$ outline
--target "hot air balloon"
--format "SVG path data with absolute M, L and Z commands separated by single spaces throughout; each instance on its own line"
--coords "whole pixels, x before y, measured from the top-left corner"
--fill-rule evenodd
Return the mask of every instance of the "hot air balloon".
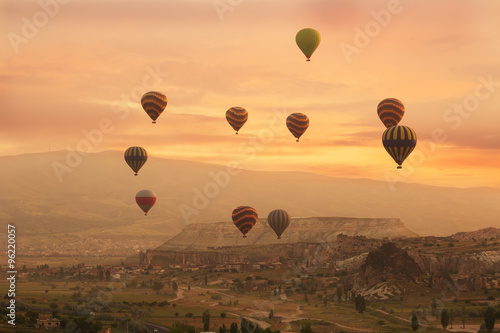
M 279 209 L 270 212 L 268 216 L 268 222 L 270 226 L 274 231 L 278 237 L 278 239 L 281 239 L 282 234 L 289 225 L 290 223 L 290 217 L 289 215 L 286 211 Z
M 406 126 L 402 126 L 398 125 L 387 128 L 384 132 L 382 137 L 382 141 L 385 148 L 390 155 L 398 165 L 398 169 L 402 169 L 401 165 L 407 157 L 408 157 L 415 147 L 417 142 L 417 137 L 415 132 L 410 128 Z
M 405 108 L 403 104 L 400 100 L 393 98 L 388 98 L 383 100 L 378 104 L 377 109 L 378 116 L 387 128 L 398 125 L 402 118 L 405 112 Z
M 244 124 L 245 124 L 248 118 L 248 113 L 245 108 L 239 107 L 232 107 L 226 111 L 226 118 L 228 122 L 233 128 L 236 132 L 237 135 L 239 130 Z
M 299 142 L 299 139 L 301 136 L 307 129 L 309 125 L 309 119 L 305 114 L 299 113 L 293 113 L 288 116 L 286 120 L 286 124 L 289 130 L 297 140 L 295 141 Z
M 239 206 L 233 210 L 232 215 L 232 219 L 234 223 L 243 235 L 244 238 L 246 238 L 246 235 L 256 223 L 258 218 L 258 213 L 254 208 L 247 206 Z
M 136 177 L 138 172 L 145 163 L 146 162 L 148 157 L 147 153 L 145 149 L 141 147 L 133 146 L 134 147 L 129 147 L 125 152 L 124 157 L 126 162 L 131 168 L 135 173 Z
M 149 190 L 142 190 L 137 193 L 135 198 L 137 203 L 141 209 L 145 212 L 145 215 L 147 215 L 148 211 L 152 208 L 155 203 L 157 199 L 156 194 L 153 192 Z
M 306 61 L 310 61 L 311 56 L 320 44 L 321 38 L 319 32 L 314 29 L 306 28 L 299 31 L 296 35 L 296 42 L 301 51 L 303 52 L 306 57 Z
M 141 99 L 141 104 L 143 108 L 153 121 L 152 123 L 156 123 L 156 119 L 158 118 L 165 108 L 167 104 L 167 97 L 163 94 L 159 92 L 151 91 L 146 93 L 145 93 Z

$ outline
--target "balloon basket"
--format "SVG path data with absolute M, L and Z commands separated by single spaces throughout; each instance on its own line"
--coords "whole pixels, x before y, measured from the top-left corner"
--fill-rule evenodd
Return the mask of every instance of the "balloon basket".
M 402 166 L 398 166 L 397 169 L 402 169 Z
M 311 59 L 307 59 L 305 60 L 309 62 L 310 60 Z
M 245 236 L 244 234 L 243 238 L 247 238 L 246 234 Z

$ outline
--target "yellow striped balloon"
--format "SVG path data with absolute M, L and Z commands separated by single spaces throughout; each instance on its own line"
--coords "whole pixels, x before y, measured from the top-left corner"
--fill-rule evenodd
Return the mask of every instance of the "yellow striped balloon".
M 387 128 L 398 125 L 402 118 L 404 114 L 405 110 L 404 104 L 400 100 L 393 98 L 388 98 L 383 100 L 378 104 L 377 109 L 377 113 L 379 117 L 383 123 Z
M 270 212 L 268 216 L 268 223 L 270 226 L 274 231 L 278 237 L 278 239 L 281 239 L 281 236 L 284 231 L 288 228 L 291 219 L 290 216 L 285 210 L 278 209 Z
M 232 219 L 234 223 L 243 235 L 244 238 L 248 237 L 246 235 L 252 228 L 256 223 L 258 218 L 258 214 L 256 210 L 249 206 L 239 206 L 233 210 L 232 215 Z
M 158 118 L 165 108 L 167 104 L 167 97 L 162 93 L 154 91 L 146 92 L 141 99 L 141 104 L 143 108 L 153 121 L 152 123 L 156 123 L 156 119 Z
M 299 139 L 304 133 L 307 129 L 309 125 L 309 119 L 305 114 L 301 113 L 293 113 L 288 116 L 286 120 L 286 124 L 289 130 L 297 140 L 295 141 L 299 142 Z
M 417 137 L 415 131 L 409 127 L 403 126 L 397 125 L 399 126 L 393 126 L 386 129 L 383 134 L 382 139 L 383 144 L 386 150 L 398 165 L 397 169 L 401 169 L 403 167 L 401 165 L 414 149 L 416 145 L 417 141 Z
M 232 107 L 226 111 L 226 118 L 228 122 L 236 132 L 237 135 L 239 133 L 238 132 L 241 128 L 246 122 L 248 118 L 248 112 L 242 107 Z
M 134 147 L 129 147 L 125 152 L 124 157 L 126 162 L 135 173 L 136 177 L 138 172 L 146 162 L 148 157 L 146 150 L 144 148 L 136 146 L 132 146 Z

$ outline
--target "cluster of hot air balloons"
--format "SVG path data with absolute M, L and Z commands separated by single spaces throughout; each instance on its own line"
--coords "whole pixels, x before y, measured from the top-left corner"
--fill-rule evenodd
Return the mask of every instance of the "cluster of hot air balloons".
M 144 110 L 153 121 L 152 123 L 156 123 L 157 118 L 159 117 L 164 110 L 167 104 L 167 98 L 163 93 L 155 91 L 151 91 L 144 94 L 141 99 L 141 104 Z M 139 171 L 147 161 L 148 157 L 147 151 L 143 147 L 135 146 L 127 148 L 124 154 L 125 161 L 134 172 L 136 177 Z M 157 198 L 156 194 L 150 190 L 140 190 L 135 197 L 136 202 L 146 215 L 156 202 Z
M 399 168 L 415 147 L 417 139 L 414 131 L 410 127 L 398 125 L 406 111 L 402 101 L 394 98 L 388 98 L 381 101 L 377 107 L 378 116 L 386 127 L 382 137 L 382 141 L 385 148 L 390 155 L 396 162 Z M 151 91 L 144 94 L 141 100 L 142 107 L 155 124 L 167 105 L 167 98 L 165 94 L 155 91 Z M 232 219 L 235 225 L 246 239 L 248 233 L 256 223 L 258 219 L 258 212 L 250 206 L 239 206 L 232 211 Z M 314 29 L 308 28 L 299 31 L 296 35 L 296 41 L 297 45 L 306 57 L 306 61 L 310 61 L 312 55 L 318 47 L 321 40 L 319 32 Z M 309 126 L 309 117 L 302 113 L 291 113 L 286 120 L 286 126 L 298 142 Z M 133 146 L 126 150 L 124 156 L 126 162 L 134 172 L 136 176 L 149 157 L 146 151 L 143 147 Z M 280 239 L 282 234 L 290 224 L 290 216 L 285 210 L 277 209 L 270 212 L 267 219 L 269 225 Z M 238 133 L 248 119 L 248 111 L 242 107 L 231 107 L 226 112 L 226 119 L 230 126 Z M 150 190 L 141 190 L 135 195 L 136 202 L 146 215 L 156 202 L 157 198 L 155 193 Z
M 402 118 L 405 112 L 404 104 L 399 100 L 395 98 L 386 98 L 379 103 L 377 107 L 377 112 L 380 119 L 386 127 L 386 129 L 382 136 L 382 142 L 386 150 L 398 165 L 397 169 L 401 169 L 404 161 L 411 153 L 415 147 L 417 142 L 416 134 L 414 130 L 407 126 L 398 125 Z
M 240 231 L 243 235 L 243 239 L 247 237 L 246 235 L 252 228 L 256 223 L 258 219 L 258 215 L 257 211 L 253 208 L 249 206 L 239 206 L 234 209 L 232 213 L 232 219 L 235 225 Z M 281 236 L 286 229 L 289 225 L 291 219 L 289 214 L 285 210 L 277 209 L 270 212 L 267 219 L 269 225 L 274 231 L 278 237 L 278 239 L 281 239 Z

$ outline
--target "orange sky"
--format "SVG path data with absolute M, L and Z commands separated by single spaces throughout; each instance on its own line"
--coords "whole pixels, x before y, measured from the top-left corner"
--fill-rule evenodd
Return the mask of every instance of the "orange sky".
M 447 0 L 442 1 L 262 0 L 196 0 L 188 1 L 64 0 L 26 1 L 0 1 L 0 28 L 2 32 L 0 62 L 0 155 L 71 149 L 122 150 L 134 145 L 144 146 L 150 155 L 223 164 L 236 159 L 243 168 L 263 170 L 295 170 L 316 172 L 332 176 L 394 180 L 460 187 L 479 186 L 500 186 L 500 111 L 500 3 L 496 0 L 475 1 Z M 385 128 L 376 115 L 376 105 L 387 96 L 404 101 L 406 112 L 401 124 L 412 127 L 418 134 L 417 148 L 399 171 L 381 144 L 381 136 Z M 148 90 L 163 91 L 168 99 L 167 107 L 154 126 L 140 105 L 140 96 Z M 295 43 L 295 33 L 306 26 L 321 32 L 322 42 L 308 63 Z M 297 144 L 285 126 L 285 118 L 294 111 L 309 115 L 310 127 Z M 225 119 L 225 111 L 232 106 L 246 107 L 250 119 L 237 137 Z M 96 133 L 103 119 L 109 119 L 110 127 L 101 139 L 89 145 L 85 133 Z

